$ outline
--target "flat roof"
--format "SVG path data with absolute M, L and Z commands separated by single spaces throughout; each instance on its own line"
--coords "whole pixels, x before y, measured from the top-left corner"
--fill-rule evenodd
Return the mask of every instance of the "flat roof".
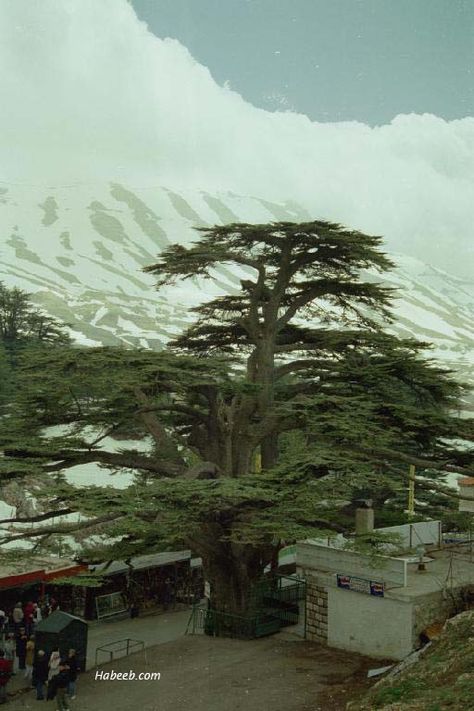
M 417 570 L 417 563 L 409 564 L 407 568 L 407 585 L 403 587 L 389 587 L 386 592 L 387 597 L 408 600 L 445 590 L 456 589 L 470 585 L 474 585 L 474 549 L 471 556 L 470 545 L 455 544 L 446 546 L 441 549 L 428 552 L 424 558 L 426 570 L 422 572 Z

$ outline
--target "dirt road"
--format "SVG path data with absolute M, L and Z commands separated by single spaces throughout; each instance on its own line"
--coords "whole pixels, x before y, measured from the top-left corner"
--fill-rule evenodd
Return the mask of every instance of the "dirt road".
M 305 641 L 287 641 L 273 637 L 252 641 L 245 641 L 197 636 L 183 638 L 160 645 L 100 667 L 103 672 L 127 672 L 131 670 L 137 673 L 160 672 L 160 679 L 155 681 L 123 680 L 96 680 L 94 671 L 87 672 L 78 679 L 78 697 L 70 703 L 72 711 L 85 711 L 92 708 L 98 711 L 129 711 L 132 707 L 145 711 L 274 711 L 342 711 L 345 707 L 348 684 L 352 687 L 366 684 L 366 670 L 375 663 L 363 657 L 325 648 Z M 54 702 L 37 702 L 32 690 L 11 699 L 7 708 L 13 711 L 21 709 L 51 709 L 55 707 Z

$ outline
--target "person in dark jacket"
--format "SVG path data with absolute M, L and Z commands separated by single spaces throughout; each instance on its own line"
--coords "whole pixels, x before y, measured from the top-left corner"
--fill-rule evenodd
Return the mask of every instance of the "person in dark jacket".
M 47 699 L 51 699 L 56 698 L 57 706 L 58 711 L 69 711 L 69 705 L 66 694 L 67 689 L 69 682 L 69 667 L 65 660 L 61 660 L 59 667 L 59 673 L 57 674 L 49 681 Z
M 23 609 L 24 618 L 23 623 L 25 627 L 26 632 L 28 636 L 32 634 L 33 620 L 34 604 L 31 600 L 26 603 Z
M 1 609 L 0 610 L 0 637 L 3 641 L 4 639 L 8 624 L 8 617 L 5 611 Z
M 35 686 L 37 694 L 36 699 L 39 700 L 44 700 L 45 685 L 48 678 L 49 669 L 47 656 L 44 650 L 40 649 L 37 653 L 33 665 L 33 685 Z
M 174 607 L 174 597 L 175 593 L 173 583 L 171 578 L 167 577 L 164 583 L 163 590 L 163 609 L 165 612 L 172 603 Z
M 69 682 L 67 688 L 67 693 L 70 699 L 72 700 L 76 698 L 76 682 L 78 674 L 79 667 L 76 654 L 76 650 L 71 648 L 65 661 L 69 668 Z
M 3 649 L 0 649 L 0 703 L 2 704 L 6 702 L 7 694 L 6 688 L 9 680 L 12 674 L 12 661 L 5 659 L 5 653 Z
M 27 646 L 28 638 L 25 631 L 25 628 L 21 628 L 16 639 L 16 652 L 19 662 L 19 670 L 26 670 L 26 658 Z

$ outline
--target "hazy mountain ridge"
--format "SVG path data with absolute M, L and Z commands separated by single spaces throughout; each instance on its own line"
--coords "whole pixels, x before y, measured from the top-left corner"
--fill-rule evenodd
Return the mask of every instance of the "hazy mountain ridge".
M 216 270 L 215 280 L 186 282 L 158 293 L 153 289 L 153 278 L 140 270 L 153 262 L 162 248 L 173 242 L 188 243 L 199 235 L 192 228 L 235 221 L 264 222 L 275 220 L 299 221 L 312 218 L 303 208 L 293 203 L 279 204 L 256 198 L 239 196 L 232 193 L 212 194 L 188 190 L 174 190 L 164 187 L 131 188 L 117 183 L 106 184 L 51 187 L 7 185 L 0 186 L 0 279 L 10 286 L 16 285 L 32 293 L 34 302 L 70 325 L 75 339 L 86 344 L 128 345 L 157 348 L 189 322 L 188 307 L 219 293 L 239 288 L 239 277 L 225 267 Z M 434 344 L 433 355 L 461 372 L 463 378 L 473 379 L 474 328 L 472 324 L 474 305 L 474 285 L 410 257 L 392 254 L 398 266 L 384 281 L 400 290 L 396 308 L 398 333 L 430 341 Z

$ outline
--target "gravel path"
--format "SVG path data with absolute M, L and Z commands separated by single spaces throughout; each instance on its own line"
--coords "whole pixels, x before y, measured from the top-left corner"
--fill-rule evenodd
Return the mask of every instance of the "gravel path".
M 363 657 L 325 648 L 305 641 L 287 641 L 276 636 L 253 641 L 245 641 L 199 636 L 188 636 L 147 649 L 144 653 L 135 654 L 100 667 L 104 672 L 160 672 L 160 679 L 152 681 L 96 681 L 94 670 L 80 676 L 78 683 L 78 697 L 70 703 L 72 711 L 85 711 L 91 709 L 107 711 L 128 711 L 134 707 L 143 711 L 240 711 L 336 711 L 346 708 L 347 686 L 365 685 L 366 670 L 375 663 Z M 7 709 L 43 709 L 47 711 L 56 707 L 54 702 L 37 702 L 32 690 L 11 699 Z

